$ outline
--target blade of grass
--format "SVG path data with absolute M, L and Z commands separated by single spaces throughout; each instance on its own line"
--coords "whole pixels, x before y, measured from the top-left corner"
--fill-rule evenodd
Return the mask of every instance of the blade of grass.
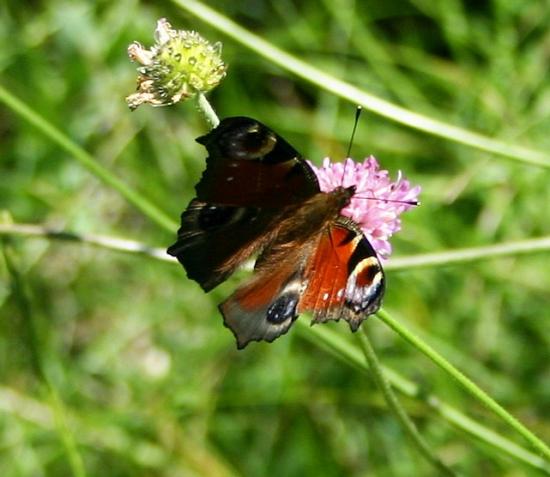
M 2 86 L 0 84 L 0 102 L 6 104 L 9 108 L 38 129 L 46 136 L 75 158 L 80 164 L 90 171 L 93 175 L 118 192 L 146 216 L 163 228 L 172 233 L 179 225 L 171 219 L 139 193 L 133 189 L 100 164 L 89 154 L 52 124 Z
M 513 428 L 521 435 L 550 462 L 550 450 L 543 441 L 536 436 L 478 386 L 427 344 L 396 321 L 385 310 L 381 310 L 375 314 L 379 319 L 392 329 L 404 339 L 425 355 L 443 370 L 452 377 L 464 388 L 478 400 Z
M 134 253 L 147 256 L 158 260 L 178 263 L 174 257 L 167 255 L 165 248 L 157 248 L 149 246 L 141 242 L 123 239 L 104 235 L 75 233 L 70 231 L 62 230 L 58 230 L 42 226 L 31 224 L 0 224 L 0 236 L 5 235 L 18 235 L 28 237 L 39 237 L 56 240 L 81 243 L 85 243 L 94 246 L 111 250 L 129 253 Z
M 276 47 L 267 41 L 247 30 L 215 10 L 196 0 L 173 0 L 174 3 L 192 15 L 200 19 L 271 62 L 320 88 L 328 91 L 385 118 L 448 140 L 520 162 L 550 168 L 550 156 L 544 152 L 506 143 L 460 127 L 436 120 L 395 105 L 368 93 L 352 85 L 332 76 Z
M 442 475 L 455 476 L 458 475 L 434 454 L 428 444 L 423 438 L 419 432 L 416 426 L 400 404 L 382 370 L 377 356 L 369 338 L 368 332 L 366 326 L 362 326 L 362 332 L 357 334 L 358 340 L 374 380 L 381 391 L 389 408 L 394 414 L 403 427 L 422 456 L 439 471 Z
M 474 437 L 495 450 L 529 466 L 550 475 L 550 464 L 544 459 L 477 422 L 462 413 L 433 394 L 428 395 L 417 385 L 401 375 L 395 370 L 383 365 L 381 367 L 388 380 L 395 389 L 404 395 L 421 401 L 438 414 L 443 419 L 462 431 Z M 370 372 L 362 353 L 357 346 L 351 344 L 337 333 L 326 326 L 311 326 L 303 319 L 298 319 L 295 324 L 302 337 L 351 366 L 364 372 Z
M 391 258 L 384 267 L 387 270 L 409 270 L 415 268 L 422 268 L 467 263 L 475 261 L 498 258 L 508 256 L 512 256 L 537 253 L 550 251 L 550 236 L 535 238 L 492 245 L 466 248 L 436 253 L 422 254 L 406 257 Z

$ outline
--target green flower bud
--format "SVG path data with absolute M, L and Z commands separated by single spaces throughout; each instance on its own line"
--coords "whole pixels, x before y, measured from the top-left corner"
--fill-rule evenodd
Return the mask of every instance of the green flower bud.
M 140 63 L 137 92 L 127 97 L 126 101 L 132 110 L 145 103 L 155 106 L 161 106 L 170 105 L 189 98 L 198 93 L 205 93 L 216 87 L 226 74 L 226 67 L 221 58 L 221 43 L 210 44 L 195 31 L 173 30 L 165 18 L 157 22 L 155 34 L 156 43 L 149 51 L 137 42 L 132 43 L 128 48 L 128 53 L 131 60 Z

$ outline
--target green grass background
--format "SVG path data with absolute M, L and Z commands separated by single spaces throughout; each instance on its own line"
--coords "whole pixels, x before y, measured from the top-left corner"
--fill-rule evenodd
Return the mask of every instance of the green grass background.
M 368 375 L 329 354 L 307 331 L 295 330 L 272 344 L 254 344 L 238 353 L 231 333 L 223 327 L 215 305 L 234 288 L 235 280 L 206 296 L 180 267 L 134 254 L 124 254 L 76 243 L 22 237 L 4 239 L 0 267 L 0 476 L 85 476 L 275 476 L 439 476 L 414 447 Z M 212 41 L 222 40 L 229 75 L 209 97 L 219 116 L 250 115 L 273 127 L 314 163 L 328 155 L 337 160 L 345 154 L 356 106 L 280 68 L 170 2 L 67 1 L 21 2 L 7 0 L 0 4 L 0 83 L 93 156 L 102 165 L 176 221 L 193 194 L 193 188 L 204 166 L 204 149 L 193 140 L 208 128 L 192 102 L 169 108 L 142 108 L 130 114 L 123 99 L 135 89 L 135 68 L 126 57 L 126 46 L 135 39 L 150 46 L 156 19 L 166 16 L 175 28 L 196 29 Z M 415 112 L 501 140 L 545 152 L 550 151 L 550 5 L 542 0 L 457 1 L 220 1 L 207 4 L 291 54 L 366 91 Z M 441 267 L 389 271 L 385 309 L 436 348 L 542 439 L 550 440 L 550 262 L 548 251 Z M 550 169 L 513 161 L 406 127 L 368 111 L 364 112 L 352 152 L 357 159 L 373 153 L 394 176 L 400 170 L 423 189 L 421 206 L 403 216 L 403 231 L 393 238 L 394 257 L 494 244 L 550 235 Z M 176 236 L 154 222 L 11 108 L 0 104 L 0 207 L 17 223 L 41 224 L 74 232 L 102 234 L 165 248 Z M 373 317 L 366 323 L 380 361 L 420 387 L 417 397 L 401 401 L 435 454 L 462 475 L 507 476 L 540 475 L 544 473 L 455 428 L 422 398 L 431 393 L 493 431 L 531 451 L 528 444 L 413 347 Z M 344 324 L 323 324 L 354 348 L 357 342 Z

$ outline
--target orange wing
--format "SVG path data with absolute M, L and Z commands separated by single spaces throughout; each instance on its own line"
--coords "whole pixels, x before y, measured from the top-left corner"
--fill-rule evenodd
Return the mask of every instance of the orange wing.
M 331 225 L 321 237 L 313 255 L 306 265 L 304 274 L 307 286 L 298 306 L 298 312 L 312 311 L 314 323 L 343 319 L 347 321 L 354 332 L 365 318 L 379 309 L 385 289 L 385 278 L 382 268 L 374 250 L 362 233 L 356 229 L 352 222 L 342 218 L 338 223 Z

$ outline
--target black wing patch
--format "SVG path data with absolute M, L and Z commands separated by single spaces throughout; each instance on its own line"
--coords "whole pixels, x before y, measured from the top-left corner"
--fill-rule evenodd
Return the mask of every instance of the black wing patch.
M 207 204 L 194 198 L 181 216 L 181 226 L 178 232 L 178 240 L 167 250 L 168 254 L 176 257 L 186 270 L 188 277 L 198 282 L 205 291 L 210 290 L 228 278 L 238 265 L 247 259 L 261 247 L 263 243 L 261 239 L 272 220 L 270 216 L 261 213 L 259 209 L 252 207 L 238 207 Z

